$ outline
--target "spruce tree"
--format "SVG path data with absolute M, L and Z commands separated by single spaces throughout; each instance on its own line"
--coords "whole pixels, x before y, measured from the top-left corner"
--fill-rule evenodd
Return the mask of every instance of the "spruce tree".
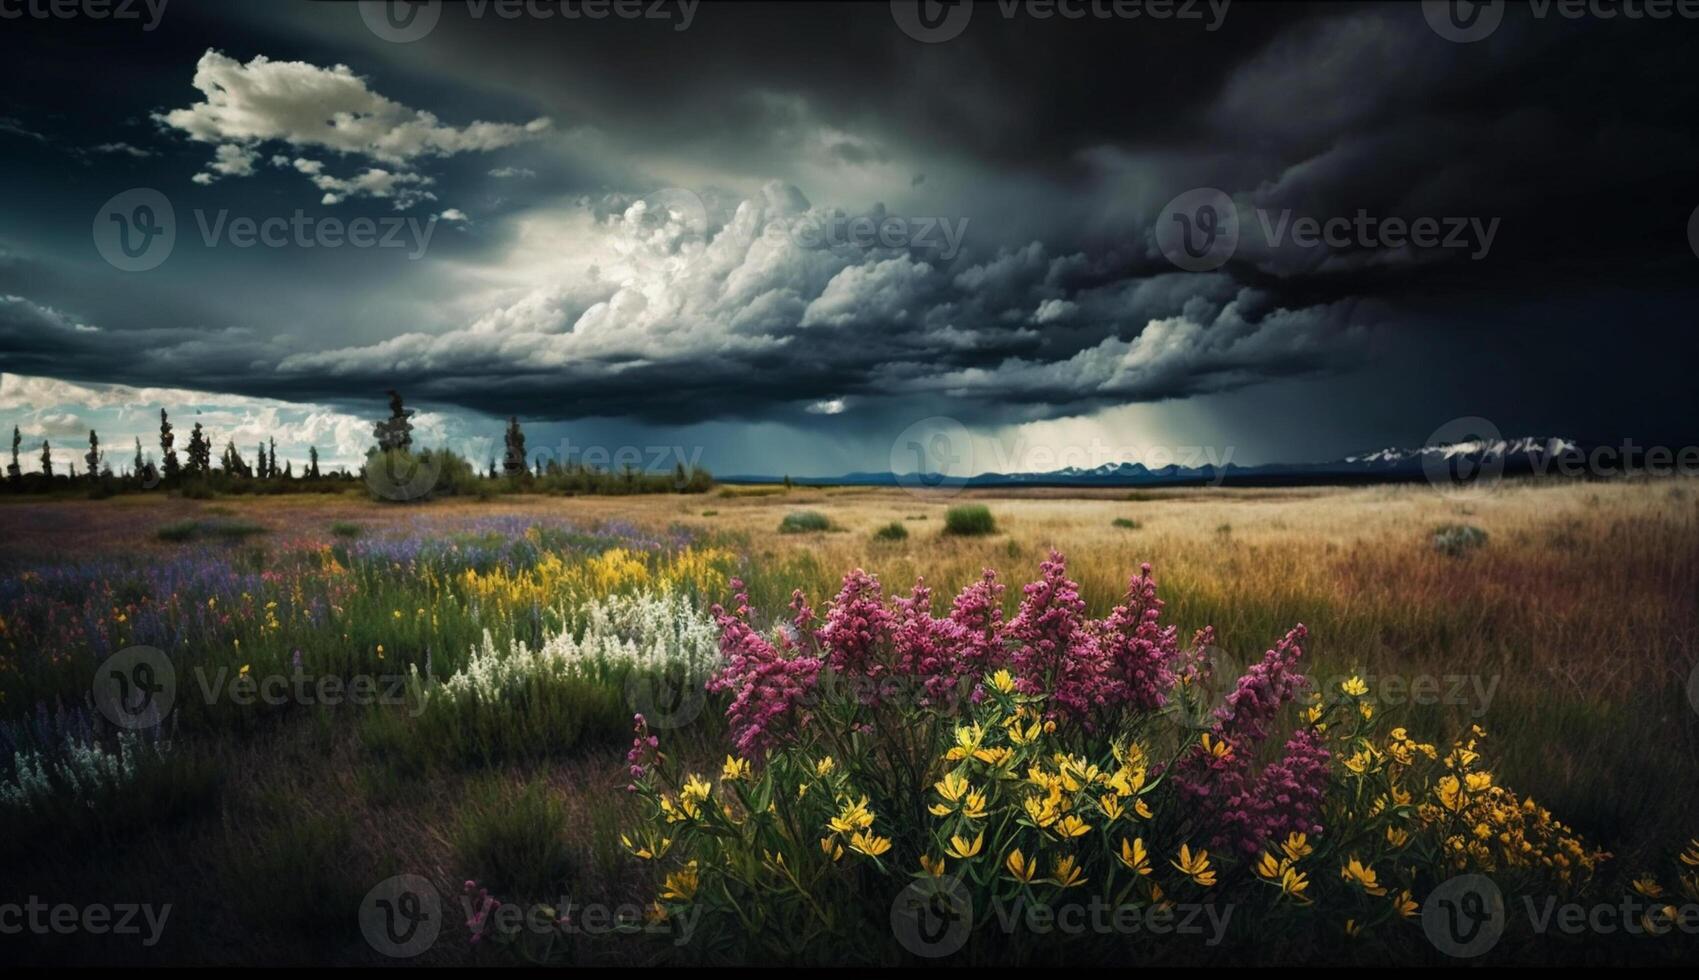
M 49 442 L 44 439 L 40 458 L 42 474 L 51 481 L 53 475 L 53 471 L 51 451 Z
M 21 486 L 22 474 L 19 457 L 21 441 L 21 433 L 18 427 L 14 425 L 14 430 L 11 448 L 11 460 L 7 469 L 9 479 L 15 490 Z
M 319 457 L 316 447 L 309 447 L 309 465 L 306 475 L 310 478 L 315 480 L 320 478 Z
M 98 480 L 101 457 L 99 446 L 99 440 L 95 430 L 91 429 L 89 433 L 89 450 L 84 457 L 88 465 L 87 473 L 91 481 Z
M 169 422 L 167 412 L 162 408 L 160 412 L 160 438 L 162 453 L 162 463 L 164 474 L 167 479 L 174 479 L 179 475 L 180 466 L 178 458 L 174 448 L 174 435 L 172 426 Z

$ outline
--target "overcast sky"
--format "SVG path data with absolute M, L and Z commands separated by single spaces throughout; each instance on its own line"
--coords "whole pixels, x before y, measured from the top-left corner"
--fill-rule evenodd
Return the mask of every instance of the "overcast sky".
M 410 20 L 351 3 L 124 0 L 124 17 L 59 19 L 38 1 L 0 2 L 0 422 L 79 458 L 90 426 L 127 462 L 137 434 L 154 450 L 159 406 L 245 448 L 275 436 L 281 457 L 356 461 L 392 387 L 420 411 L 421 437 L 486 459 L 508 414 L 525 420 L 533 449 L 637 448 L 730 473 L 821 475 L 898 467 L 915 428 L 971 432 L 976 469 L 1039 469 L 1200 450 L 1237 463 L 1326 459 L 1385 445 L 1419 445 L 1452 418 L 1483 415 L 1506 434 L 1686 444 L 1699 414 L 1692 378 L 1699 229 L 1699 20 L 1571 19 L 1511 4 L 1471 24 L 1430 20 L 1420 4 L 1196 4 L 1193 19 L 1155 17 L 1163 5 L 1063 3 L 1080 18 L 1043 17 L 1047 4 L 987 4 L 931 25 L 890 4 L 716 4 L 562 5 L 421 5 Z

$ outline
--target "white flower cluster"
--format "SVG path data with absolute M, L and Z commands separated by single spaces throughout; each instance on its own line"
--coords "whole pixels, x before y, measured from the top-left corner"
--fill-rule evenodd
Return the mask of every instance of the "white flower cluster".
M 454 699 L 498 701 L 517 693 L 538 679 L 574 675 L 597 677 L 620 674 L 633 669 L 678 671 L 693 679 L 704 680 L 721 665 L 717 628 L 710 616 L 683 593 L 663 592 L 612 596 L 595 600 L 566 618 L 569 625 L 534 650 L 520 640 L 507 649 L 498 648 L 486 630 L 481 647 L 474 648 L 467 666 L 446 680 L 436 692 Z
M 13 760 L 14 779 L 0 782 L 0 806 L 33 810 L 47 803 L 61 793 L 92 807 L 97 796 L 115 792 L 135 779 L 139 761 L 145 752 L 164 753 L 162 748 L 144 746 L 133 732 L 118 735 L 117 751 L 113 752 L 97 741 L 70 740 L 65 744 L 62 759 L 50 761 L 40 750 L 19 750 Z

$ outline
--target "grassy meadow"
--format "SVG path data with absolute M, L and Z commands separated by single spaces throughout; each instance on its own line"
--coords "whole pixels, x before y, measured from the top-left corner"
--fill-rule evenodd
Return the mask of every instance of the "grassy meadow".
M 1499 777 L 1613 855 L 1601 876 L 1618 881 L 1665 863 L 1698 831 L 1699 715 L 1689 684 L 1699 653 L 1699 489 L 1679 479 L 1508 483 L 1462 500 L 1419 487 L 907 493 L 896 489 L 725 487 L 694 497 L 510 497 L 394 506 L 350 495 L 190 500 L 146 494 L 99 501 L 25 499 L 0 502 L 0 750 L 5 891 L 69 901 L 171 902 L 173 918 L 155 946 L 50 936 L 0 938 L 19 961 L 385 962 L 356 928 L 354 912 L 373 885 L 396 873 L 426 877 L 453 907 L 422 963 L 505 962 L 512 952 L 479 946 L 462 926 L 462 881 L 529 899 L 570 891 L 582 900 L 642 908 L 656 893 L 659 873 L 630 858 L 620 839 L 638 817 L 625 772 L 633 707 L 699 689 L 715 654 L 710 604 L 727 602 L 738 578 L 763 616 L 778 618 L 798 588 L 823 609 L 847 570 L 864 567 L 894 592 L 921 578 L 947 597 L 997 568 L 1011 613 L 1050 550 L 1062 552 L 1092 616 L 1104 615 L 1147 561 L 1182 635 L 1209 624 L 1228 662 L 1250 664 L 1297 622 L 1310 629 L 1303 672 L 1323 682 L 1361 676 L 1384 718 L 1436 743 L 1480 724 Z M 120 739 L 91 706 L 91 679 L 105 658 L 136 644 L 162 649 L 176 670 L 175 704 L 160 724 Z M 663 732 L 667 751 L 717 772 L 726 753 L 720 702 L 711 697 Z M 661 955 L 618 935 L 595 935 L 572 953 L 575 961 L 650 962 Z M 319 680 L 378 677 L 370 698 L 326 697 Z M 1483 537 L 1435 539 L 1448 526 L 1478 528 Z M 282 697 L 263 697 L 265 677 L 292 681 Z M 44 766 L 33 781 L 18 770 L 26 757 Z

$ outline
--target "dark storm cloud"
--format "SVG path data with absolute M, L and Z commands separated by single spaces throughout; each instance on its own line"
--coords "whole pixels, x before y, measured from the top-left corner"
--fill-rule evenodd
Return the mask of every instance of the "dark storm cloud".
M 337 196 L 343 185 L 303 169 L 297 157 L 406 207 L 469 214 L 452 259 L 339 283 L 334 269 L 292 271 L 326 291 L 290 290 L 291 317 L 223 295 L 170 324 L 124 322 L 123 286 L 84 306 L 67 289 L 41 296 L 10 275 L 0 334 L 9 369 L 96 380 L 205 385 L 274 397 L 329 400 L 400 385 L 419 397 L 528 418 L 794 419 L 835 398 L 871 415 L 882 401 L 938 404 L 970 422 L 1034 418 L 1351 374 L 1420 333 L 1418 371 L 1443 370 L 1483 344 L 1478 333 L 1433 324 L 1471 322 L 1542 371 L 1565 371 L 1578 350 L 1625 375 L 1633 365 L 1601 338 L 1598 296 L 1623 287 L 1640 291 L 1629 349 L 1688 348 L 1682 291 L 1694 268 L 1682 229 L 1699 196 L 1689 24 L 1538 20 L 1514 5 L 1494 37 L 1466 46 L 1441 39 L 1412 4 L 1234 4 L 1219 29 L 1155 20 L 1040 21 L 984 4 L 959 39 L 922 45 L 897 30 L 886 5 L 704 5 L 685 32 L 638 20 L 585 23 L 472 20 L 451 4 L 431 36 L 407 46 L 378 40 L 348 11 L 304 3 L 206 12 L 172 4 L 181 21 L 124 63 L 146 63 L 149 99 L 124 111 L 160 122 L 151 132 L 84 124 L 80 105 L 60 107 L 77 146 L 125 147 L 90 156 L 201 175 L 223 194 Z M 1214 272 L 1179 272 L 1152 237 L 1166 202 L 1197 186 L 1223 190 L 1241 219 L 1238 251 Z M 960 241 L 820 242 L 765 232 L 857 218 L 960 222 Z M 373 125 L 330 127 L 315 111 L 313 86 L 326 82 L 415 134 L 397 146 Z M 299 89 L 259 124 L 237 99 L 255 64 Z M 1388 241 L 1387 220 L 1462 230 L 1453 243 Z M 1346 239 L 1308 247 L 1296 239 L 1303 220 L 1351 222 Z M 700 196 L 704 214 L 671 213 L 651 191 L 670 184 Z M 242 287 L 275 290 L 282 260 L 255 259 Z M 1586 298 L 1572 315 L 1520 315 L 1556 293 Z M 50 129 L 41 117 L 8 115 L 1 139 Z M 396 179 L 437 199 L 393 196 Z M 1459 398 L 1437 384 L 1435 406 Z

